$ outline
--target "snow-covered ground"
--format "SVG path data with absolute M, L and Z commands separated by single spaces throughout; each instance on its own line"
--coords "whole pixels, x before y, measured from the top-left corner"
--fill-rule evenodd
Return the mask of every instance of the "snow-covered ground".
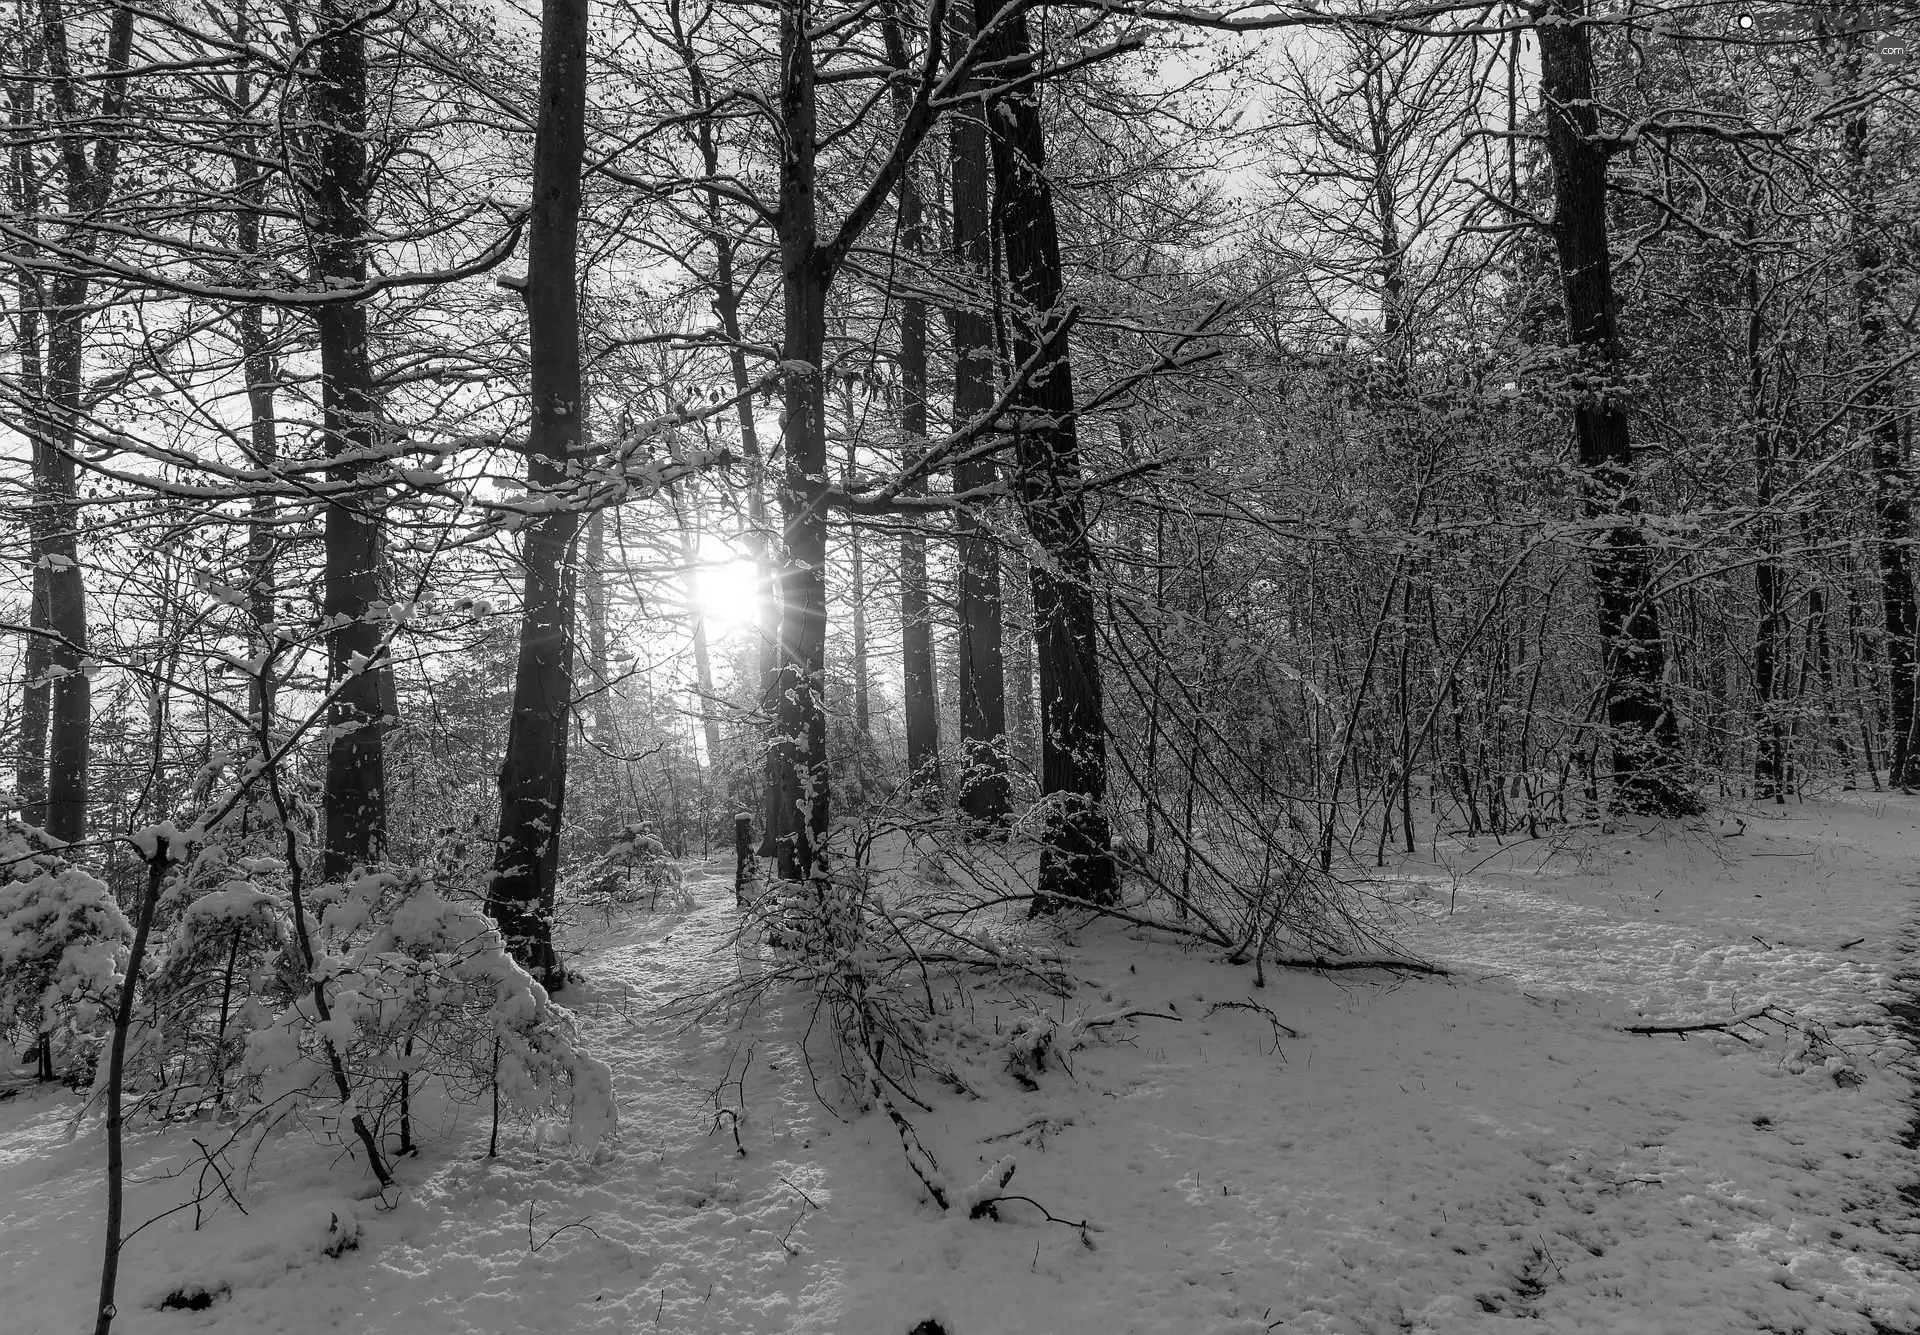
M 981 984 L 950 1035 L 955 1053 L 1002 1054 L 991 1036 L 1048 1020 L 1064 1053 L 1023 1083 L 991 1061 L 973 1068 L 977 1096 L 922 1087 L 930 1112 L 901 1104 L 952 1183 L 969 1183 L 1011 1154 L 1021 1201 L 1002 1203 L 997 1223 L 929 1204 L 882 1112 L 840 1121 L 815 1094 L 835 1090 L 824 1050 L 807 1060 L 805 999 L 775 1001 L 739 1029 L 661 1019 L 664 1005 L 758 966 L 729 943 L 736 914 L 723 876 L 695 878 L 692 911 L 623 919 L 595 932 L 574 1004 L 590 1046 L 616 1070 L 622 1131 L 590 1162 L 517 1128 L 487 1160 L 485 1109 L 446 1109 L 398 1170 L 405 1190 L 384 1204 L 336 1146 L 297 1136 L 268 1144 L 240 1195 L 250 1215 L 224 1204 L 196 1233 L 191 1209 L 148 1227 L 128 1247 L 119 1332 L 675 1332 L 903 1335 L 930 1317 L 954 1335 L 1120 1335 L 1124 1332 L 1855 1332 L 1920 1330 L 1920 1225 L 1900 1195 L 1920 1170 L 1903 1141 L 1914 1052 L 1885 1022 L 1898 948 L 1920 913 L 1920 802 L 1860 795 L 1692 827 L 1583 832 L 1557 842 L 1446 844 L 1384 870 L 1373 889 L 1403 917 L 1400 939 L 1451 977 L 1274 972 L 1255 990 L 1252 971 L 1112 923 L 1070 929 L 1062 947 L 1078 985 L 1065 1000 Z M 83 1330 L 91 1319 L 102 1203 L 98 1126 L 65 1140 L 72 1096 L 32 1088 L 0 1105 L 0 1332 Z M 128 1216 L 135 1224 L 189 1197 L 210 1127 L 136 1133 Z M 1636 1036 L 1627 1025 L 1738 1020 L 1727 1035 Z M 173 1292 L 213 1295 L 204 1311 L 159 1311 Z

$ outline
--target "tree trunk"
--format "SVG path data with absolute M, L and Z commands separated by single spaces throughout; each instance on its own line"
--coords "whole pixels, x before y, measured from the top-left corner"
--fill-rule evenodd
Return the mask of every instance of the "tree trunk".
M 523 551 L 526 573 L 512 716 L 499 780 L 501 796 L 499 839 L 488 907 L 517 959 L 551 992 L 566 980 L 551 938 L 551 917 L 564 813 L 567 741 L 573 682 L 572 644 L 575 610 L 574 544 L 580 528 L 579 512 L 564 504 L 529 525 Z M 527 449 L 528 496 L 556 493 L 576 474 L 585 436 L 576 270 L 581 167 L 585 151 L 588 0 L 543 0 L 539 112 L 535 138 L 528 269 L 524 292 L 529 320 L 531 421 Z
M 1587 515 L 1604 526 L 1590 562 L 1603 654 L 1606 722 L 1613 754 L 1612 800 L 1625 810 L 1671 816 L 1697 811 L 1699 803 L 1681 776 L 1677 720 L 1664 695 L 1665 650 L 1651 582 L 1651 562 L 1638 523 L 1640 504 L 1624 403 L 1607 224 L 1608 150 L 1599 140 L 1589 30 L 1581 25 L 1588 0 L 1553 0 L 1538 33 L 1555 208 L 1553 231 L 1559 262 L 1571 345 L 1583 357 L 1575 379 L 1574 431 Z
M 695 668 L 695 688 L 697 696 L 697 711 L 700 718 L 709 768 L 719 764 L 721 737 L 718 718 L 713 709 L 713 684 L 710 647 L 705 618 L 698 587 L 699 544 L 697 534 L 698 524 L 681 505 L 679 495 L 676 490 L 670 497 L 679 531 L 679 541 L 685 573 L 684 585 L 689 607 L 690 632 Z
M 1773 425 L 1764 421 L 1764 369 L 1762 353 L 1764 334 L 1758 252 L 1752 248 L 1757 234 L 1751 210 L 1746 221 L 1748 249 L 1745 278 L 1747 313 L 1746 346 L 1748 407 L 1754 454 L 1756 519 L 1756 540 L 1760 553 L 1754 569 L 1758 617 L 1753 648 L 1754 721 L 1756 744 L 1754 767 L 1754 792 L 1757 800 L 1779 794 L 1784 778 L 1783 736 L 1776 711 L 1777 649 L 1781 636 L 1779 578 L 1774 552 L 1777 524 L 1773 513 L 1776 454 Z
M 46 755 L 51 699 L 47 670 L 52 661 L 45 559 L 51 526 L 43 506 L 35 505 L 28 512 L 29 553 L 33 564 L 30 577 L 29 634 L 23 647 L 22 675 L 24 683 L 15 774 L 25 822 L 37 826 L 45 823 Z M 28 129 L 36 120 L 37 82 L 43 45 L 23 20 L 20 40 L 28 47 L 19 54 L 22 77 L 10 82 L 9 108 L 14 140 L 11 154 L 9 203 L 27 235 L 35 235 L 42 206 L 38 173 L 30 148 Z M 42 338 L 43 280 L 33 271 L 21 266 L 15 270 L 17 304 L 15 331 L 22 403 L 37 406 L 45 403 L 46 387 Z M 25 414 L 32 473 L 36 486 L 45 467 L 43 456 L 50 447 L 49 424 L 40 412 Z M 37 249 L 25 241 L 15 244 L 29 255 Z
M 354 865 L 379 858 L 385 838 L 386 802 L 378 664 L 380 630 L 368 617 L 369 606 L 378 599 L 382 541 L 379 498 L 367 489 L 331 498 L 325 509 L 322 607 L 331 683 L 345 682 L 329 711 L 330 742 L 324 783 L 325 849 L 322 872 L 329 880 L 345 876 Z M 319 45 L 312 91 L 317 148 L 311 227 L 316 279 L 323 284 L 354 287 L 367 282 L 366 238 L 368 232 L 367 75 L 363 27 L 353 21 L 358 13 L 331 6 L 323 18 L 330 35 Z M 351 457 L 372 451 L 379 439 L 367 315 L 362 302 L 347 302 L 318 308 L 324 441 L 328 456 L 343 461 L 326 472 L 330 486 L 355 488 L 368 468 Z
M 779 573 L 780 659 L 775 690 L 778 710 L 771 742 L 769 780 L 775 792 L 774 831 L 779 875 L 793 881 L 823 872 L 824 845 L 829 828 L 829 784 L 824 703 L 828 478 L 826 452 L 824 351 L 830 264 L 817 243 L 815 187 L 816 121 L 814 56 L 805 0 L 784 0 L 781 11 L 782 63 L 785 75 L 781 92 L 780 241 L 783 299 L 782 341 L 785 463 L 781 499 L 787 542 Z
M 1106 737 L 1092 585 L 1092 554 L 1085 520 L 1058 235 L 1035 85 L 992 98 L 988 118 L 996 191 L 1013 311 L 1013 365 L 1037 364 L 1013 401 L 1017 442 L 1017 491 L 1028 529 L 1048 559 L 1031 565 L 1040 683 L 1042 785 L 1047 834 L 1033 912 L 1053 911 L 1063 898 L 1110 904 L 1118 893 L 1106 811 Z M 996 77 L 1017 79 L 1035 68 L 1024 11 L 1001 15 L 990 44 Z
M 902 631 L 903 706 L 910 790 L 930 804 L 937 803 L 940 786 L 938 700 L 933 653 L 926 537 L 917 527 L 908 526 L 900 538 L 900 607 Z M 901 425 L 902 467 L 909 467 L 926 448 L 928 368 L 927 313 L 925 299 L 913 294 L 901 297 L 899 356 L 902 384 Z M 900 246 L 918 282 L 928 243 L 924 203 L 918 174 L 910 167 L 902 174 L 898 189 Z M 905 72 L 910 66 L 898 18 L 890 11 L 882 26 L 890 66 Z M 892 93 L 896 123 L 906 124 L 912 95 L 904 81 L 895 81 Z M 924 478 L 908 489 L 909 496 L 925 492 Z
M 849 523 L 846 534 L 849 558 L 849 598 L 852 645 L 850 670 L 854 726 L 857 734 L 865 738 L 871 729 L 869 639 L 866 609 L 866 579 L 864 555 L 858 526 Z M 850 401 L 847 414 L 849 430 L 844 480 L 850 493 L 855 486 L 856 448 L 853 429 L 855 417 Z
M 78 266 L 51 279 L 46 324 L 44 439 L 35 454 L 36 509 L 41 511 L 35 566 L 44 579 L 46 629 L 52 634 L 46 653 L 46 672 L 53 677 L 48 704 L 44 829 L 55 838 L 72 843 L 84 838 L 88 819 L 91 725 L 85 581 L 79 558 L 79 512 L 74 448 L 84 412 L 83 391 L 89 277 Z M 41 35 L 53 101 L 67 127 L 58 138 L 69 218 L 100 214 L 112 197 L 118 172 L 119 135 L 116 123 L 125 113 L 127 93 L 125 78 L 133 36 L 132 10 L 116 9 L 109 26 L 98 109 L 99 132 L 90 147 L 79 102 L 85 85 L 72 66 L 64 15 L 56 1 L 44 5 Z M 91 259 L 95 234 L 81 230 L 67 240 L 70 248 Z
M 1001 577 L 998 548 L 982 503 L 956 510 L 958 641 L 958 703 L 964 768 L 961 783 L 962 810 L 987 827 L 1004 825 L 1010 816 L 1011 794 L 1007 770 L 1007 717 Z M 957 110 L 950 122 L 949 149 L 953 255 L 964 283 L 973 290 L 954 307 L 950 321 L 954 361 L 953 427 L 960 429 L 990 413 L 995 399 L 995 362 L 992 321 L 987 304 L 993 285 L 991 199 L 988 139 L 983 107 L 972 100 Z M 953 487 L 958 493 L 990 488 L 997 481 L 997 467 L 990 457 L 961 462 L 954 470 Z M 966 0 L 954 10 L 957 22 L 972 23 Z
M 238 315 L 240 349 L 250 415 L 250 464 L 256 468 L 272 470 L 279 461 L 275 397 L 277 369 L 261 305 L 248 305 Z M 263 653 L 273 648 L 272 633 L 264 629 L 277 620 L 274 544 L 275 499 L 262 494 L 251 501 L 248 532 L 249 607 L 259 633 L 256 648 Z M 244 119 L 236 119 L 233 127 L 238 144 L 234 188 L 242 206 L 236 218 L 236 249 L 244 256 L 259 256 L 261 246 L 260 223 L 264 194 L 264 176 L 249 154 L 261 154 L 260 138 Z M 274 708 L 274 674 L 262 672 L 250 678 L 251 710 L 270 723 Z M 244 69 L 236 78 L 232 105 L 244 109 L 252 104 L 251 78 Z M 243 10 L 235 40 L 249 41 L 249 29 Z
M 1915 717 L 1915 639 L 1917 615 L 1909 546 L 1912 524 L 1907 463 L 1900 430 L 1899 380 L 1883 371 L 1891 353 L 1885 305 L 1887 281 L 1886 264 L 1876 203 L 1867 117 L 1861 115 L 1846 123 L 1844 138 L 1849 171 L 1850 219 L 1856 328 L 1862 373 L 1880 378 L 1860 406 L 1867 419 L 1869 467 L 1873 485 L 1872 502 L 1889 687 L 1891 743 L 1888 786 L 1905 790 L 1920 779 L 1920 765 L 1909 744 Z
M 609 640 L 605 529 L 605 511 L 596 511 L 587 523 L 587 549 L 585 563 L 589 664 L 593 694 L 592 714 L 596 742 L 606 745 L 613 736 L 615 725 L 609 662 Z

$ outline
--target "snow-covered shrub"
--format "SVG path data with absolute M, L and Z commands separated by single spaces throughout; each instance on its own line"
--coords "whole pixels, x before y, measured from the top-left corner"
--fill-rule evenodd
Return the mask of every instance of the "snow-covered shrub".
M 244 1060 L 249 1033 L 288 1007 L 303 988 L 290 948 L 290 909 L 281 877 L 286 865 L 275 857 L 234 857 L 216 843 L 202 848 L 190 864 L 176 873 L 162 895 L 159 910 L 168 926 L 157 944 L 145 985 L 150 1004 L 134 1046 L 128 1088 L 165 1096 L 149 1103 L 150 1109 L 189 1110 L 238 1102 L 251 1091 Z
M 494 924 L 474 907 L 442 895 L 433 880 L 419 871 L 360 874 L 345 884 L 319 887 L 311 898 L 330 951 L 316 963 L 326 982 L 330 1016 L 322 1021 L 311 996 L 303 996 L 251 1037 L 248 1067 L 267 1079 L 266 1097 L 315 1083 L 323 1073 L 318 1039 L 326 1038 L 362 1081 L 397 1089 L 404 1074 L 414 1088 L 435 1077 L 459 1093 L 472 1095 L 496 1081 L 504 1103 L 531 1118 L 565 1117 L 571 1142 L 590 1151 L 615 1128 L 611 1070 L 579 1047 L 573 1019 L 510 957 Z M 375 1095 L 359 1095 L 364 1111 Z
M 10 818 L 0 827 L 0 1027 L 28 1053 L 38 1049 L 44 1060 L 65 1068 L 70 1078 L 86 1079 L 109 1024 L 133 931 L 105 884 L 52 851 L 51 843 L 41 831 Z
M 578 901 L 630 905 L 643 904 L 646 908 L 685 911 L 693 906 L 684 889 L 681 870 L 659 837 L 638 825 L 628 824 L 619 831 L 607 852 L 566 875 L 563 896 Z

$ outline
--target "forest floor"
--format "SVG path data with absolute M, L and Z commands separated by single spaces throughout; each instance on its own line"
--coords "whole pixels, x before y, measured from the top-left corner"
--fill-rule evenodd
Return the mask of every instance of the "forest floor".
M 1859 794 L 1677 826 L 1575 831 L 1552 841 L 1447 840 L 1388 866 L 1370 888 L 1400 918 L 1399 941 L 1450 977 L 1273 970 L 1260 990 L 1250 970 L 1113 923 L 1068 925 L 1059 942 L 1077 987 L 1064 1001 L 984 983 L 972 993 L 969 1031 L 983 1055 L 1021 1018 L 1049 1010 L 1062 1055 L 1025 1084 L 983 1056 L 973 1097 L 922 1088 L 930 1113 L 901 1104 L 953 1182 L 970 1182 L 1011 1153 L 1024 1202 L 1004 1202 L 997 1222 L 934 1208 L 879 1110 L 842 1120 L 804 999 L 775 995 L 741 1027 L 662 1019 L 667 1004 L 762 966 L 732 944 L 732 888 L 715 868 L 691 878 L 692 908 L 596 925 L 569 1003 L 617 1077 L 622 1132 L 590 1161 L 517 1128 L 487 1160 L 485 1109 L 444 1107 L 398 1170 L 404 1189 L 387 1209 L 335 1146 L 293 1135 L 267 1145 L 243 1193 L 250 1215 L 225 1207 L 195 1232 L 191 1210 L 152 1225 L 129 1245 L 117 1332 L 537 1332 L 901 1335 L 931 1317 L 953 1335 L 1123 1335 L 1128 1332 L 1859 1332 L 1920 1330 L 1920 1224 L 1902 1190 L 1920 1179 L 1908 1126 L 1915 1048 L 1892 1020 L 1902 946 L 1920 913 L 1920 800 Z M 74 1097 L 31 1087 L 0 1104 L 0 1328 L 13 1335 L 84 1330 L 91 1319 L 103 1201 L 97 1124 L 67 1139 Z M 129 1217 L 136 1224 L 187 1197 L 205 1130 L 174 1127 L 134 1135 Z M 1627 1033 L 1632 1024 L 1725 1022 L 1689 1037 Z M 212 1295 L 203 1311 L 159 1311 L 169 1292 Z M 1090 1029 L 1083 1021 L 1133 1010 L 1157 1013 Z

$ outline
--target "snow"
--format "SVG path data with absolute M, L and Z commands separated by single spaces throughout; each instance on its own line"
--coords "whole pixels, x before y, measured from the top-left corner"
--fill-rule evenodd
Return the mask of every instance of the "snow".
M 672 1003 L 769 966 L 761 948 L 737 942 L 730 868 L 689 873 L 690 910 L 597 918 L 580 933 L 579 984 L 565 996 L 585 1050 L 607 1064 L 620 1127 L 592 1154 L 547 1122 L 503 1124 L 499 1158 L 486 1159 L 487 1108 L 419 1097 L 419 1156 L 397 1160 L 398 1190 L 381 1195 L 317 1124 L 267 1139 L 234 1189 L 253 1214 L 242 1218 L 215 1185 L 199 1232 L 189 1207 L 131 1239 L 119 1332 L 675 1332 L 899 1335 L 934 1317 L 953 1335 L 1122 1335 L 1127 1332 L 1856 1332 L 1920 1330 L 1920 1224 L 1899 1191 L 1920 1169 L 1904 1145 L 1914 1050 L 1886 1022 L 1902 935 L 1920 916 L 1920 801 L 1862 796 L 1741 813 L 1741 822 L 1578 831 L 1555 842 L 1443 843 L 1378 871 L 1373 886 L 1406 949 L 1450 967 L 1449 978 L 1274 970 L 1257 990 L 1251 970 L 1120 925 L 1075 922 L 1050 941 L 1074 983 L 1064 998 L 977 977 L 934 1037 L 979 1097 L 923 1082 L 911 1089 L 932 1111 L 895 1101 L 956 1192 L 951 1211 L 930 1203 L 882 1110 L 857 1111 L 806 997 L 775 993 L 739 1027 L 687 1021 Z M 97 1120 L 64 1140 L 75 1099 L 31 1086 L 0 1105 L 0 1310 L 8 1335 L 78 1329 L 91 1317 L 102 1203 Z M 217 1125 L 136 1128 L 129 1141 L 131 1222 L 189 1200 Z M 1733 1034 L 1637 1035 L 1627 1025 L 1745 1017 Z M 410 941 L 461 931 L 442 905 L 422 900 Z M 159 1310 L 184 1279 L 219 1294 L 204 1311 Z M 1016 949 L 1025 925 L 1009 920 L 995 938 Z
M 50 1036 L 65 1017 L 76 1031 L 85 1029 L 117 988 L 132 930 L 104 883 L 49 851 L 54 842 L 37 829 L 10 820 L 0 825 L 0 1027 Z

